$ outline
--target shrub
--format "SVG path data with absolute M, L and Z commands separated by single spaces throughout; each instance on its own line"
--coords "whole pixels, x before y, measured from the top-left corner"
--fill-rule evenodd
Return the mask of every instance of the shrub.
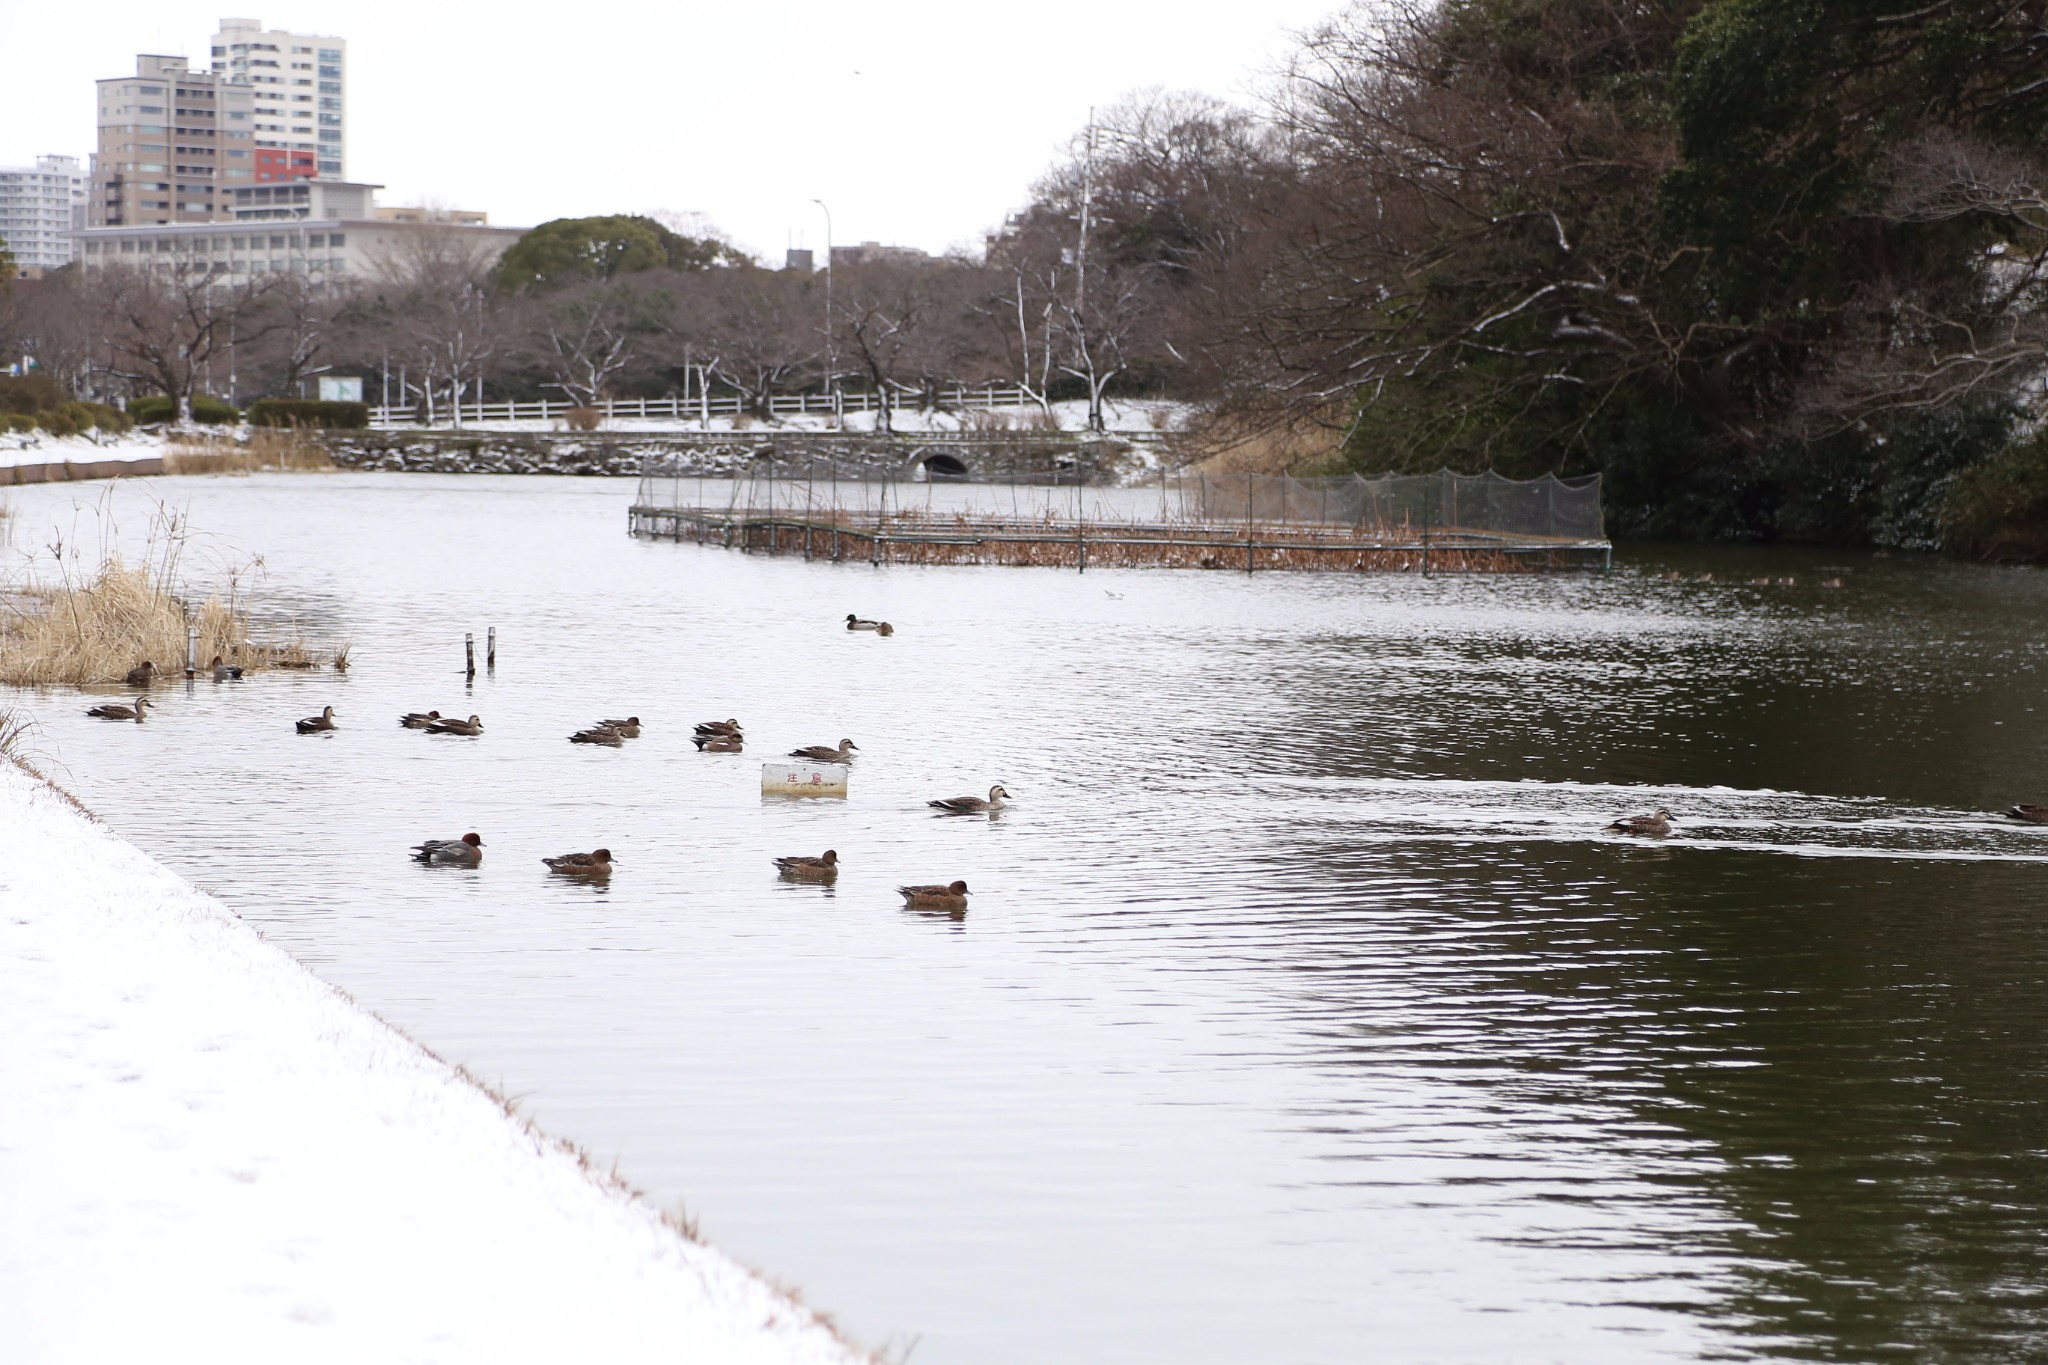
M 38 372 L 18 377 L 0 376 L 0 413 L 31 415 L 60 408 L 67 400 L 67 394 L 48 376 Z
M 127 409 L 130 420 L 139 425 L 155 425 L 170 421 L 176 416 L 176 402 L 166 395 L 146 395 L 130 400 Z
M 249 420 L 255 426 L 310 428 L 361 429 L 369 426 L 369 408 L 365 403 L 271 398 L 264 398 L 252 404 L 249 410 Z
M 2048 563 L 2048 431 L 2008 446 L 1989 460 L 1958 475 L 1949 486 L 1941 506 L 1939 521 L 1945 547 L 1981 559 L 2010 563 Z
M 177 404 L 173 398 L 161 394 L 144 396 L 131 400 L 128 406 L 128 416 L 136 425 L 154 425 L 172 422 L 176 418 Z M 195 395 L 191 400 L 191 415 L 194 423 L 204 425 L 231 425 L 242 421 L 242 412 L 225 401 L 206 395 Z
M 580 406 L 568 409 L 564 414 L 564 421 L 569 431 L 588 432 L 598 430 L 604 419 L 603 411 L 597 408 Z

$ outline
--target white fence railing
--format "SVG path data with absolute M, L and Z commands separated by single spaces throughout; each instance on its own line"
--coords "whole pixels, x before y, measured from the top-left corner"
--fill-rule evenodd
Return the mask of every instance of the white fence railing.
M 597 407 L 607 418 L 666 418 L 689 420 L 738 415 L 745 410 L 744 401 L 737 395 L 608 400 Z M 873 412 L 881 406 L 879 396 L 865 392 L 777 395 L 770 398 L 770 411 L 773 416 Z M 530 402 L 464 402 L 459 410 L 461 423 L 558 420 L 580 405 L 559 399 Z M 984 386 L 975 388 L 953 387 L 941 390 L 937 396 L 939 407 L 964 410 L 1021 407 L 1037 401 L 1024 390 L 1016 387 Z M 404 426 L 417 421 L 414 408 L 371 406 L 370 419 L 373 426 Z M 917 410 L 917 394 L 894 394 L 891 406 L 898 410 Z M 434 426 L 450 425 L 453 415 L 445 404 L 437 404 Z

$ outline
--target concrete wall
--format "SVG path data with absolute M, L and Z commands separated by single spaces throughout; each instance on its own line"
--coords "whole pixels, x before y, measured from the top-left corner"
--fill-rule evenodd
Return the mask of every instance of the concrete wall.
M 0 486 L 18 485 L 131 476 L 155 476 L 164 474 L 164 462 L 159 456 L 139 459 L 91 461 L 68 461 L 12 465 L 0 465 Z

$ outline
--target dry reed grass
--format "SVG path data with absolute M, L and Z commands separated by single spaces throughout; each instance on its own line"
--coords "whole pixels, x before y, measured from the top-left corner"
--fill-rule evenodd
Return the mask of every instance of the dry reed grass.
M 595 407 L 573 407 L 563 413 L 562 420 L 567 430 L 574 432 L 590 432 L 598 430 L 605 422 L 605 414 L 603 410 Z
M 315 652 L 295 628 L 285 640 L 253 641 L 250 606 L 241 589 L 241 577 L 252 565 L 226 571 L 227 600 L 215 594 L 197 607 L 174 591 L 191 531 L 183 515 L 158 503 L 140 565 L 128 562 L 104 540 L 96 569 L 88 575 L 72 567 L 79 553 L 59 540 L 49 547 L 53 574 L 0 585 L 0 684 L 23 686 L 80 685 L 122 682 L 130 670 L 147 659 L 167 677 L 182 672 L 187 656 L 188 630 L 198 630 L 196 664 L 203 666 L 216 655 L 249 671 L 313 668 Z M 102 511 L 103 536 L 114 534 Z M 31 558 L 25 575 L 32 575 L 39 562 Z
M 1343 426 L 1307 421 L 1279 424 L 1222 416 L 1210 416 L 1190 423 L 1186 429 L 1172 434 L 1172 448 L 1188 473 L 1217 474 L 1282 474 L 1329 467 L 1337 458 Z
M 246 474 L 262 471 L 306 472 L 329 472 L 338 468 L 326 450 L 316 441 L 296 429 L 259 427 L 252 430 L 244 441 L 224 436 L 198 435 L 184 436 L 165 444 L 164 467 L 167 475 L 206 474 Z

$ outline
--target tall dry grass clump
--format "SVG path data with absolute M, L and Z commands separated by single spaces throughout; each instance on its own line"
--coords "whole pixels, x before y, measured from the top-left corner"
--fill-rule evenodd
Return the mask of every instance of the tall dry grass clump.
M 242 440 L 224 436 L 195 435 L 181 437 L 166 444 L 163 461 L 166 474 L 245 474 L 262 471 L 305 472 L 328 472 L 338 468 L 321 443 L 292 428 L 256 427 Z
M 302 637 L 264 646 L 251 643 L 248 612 L 214 597 L 194 609 L 167 591 L 149 570 L 108 560 L 92 579 L 75 585 L 28 586 L 0 603 L 0 683 L 23 686 L 120 682 L 141 660 L 153 661 L 168 676 L 183 671 L 189 628 L 198 628 L 197 662 L 203 666 L 217 655 L 248 670 L 312 667 L 313 656 Z
M 141 565 L 130 564 L 116 551 L 102 549 L 97 570 L 88 576 L 71 569 L 72 556 L 61 542 L 50 547 L 55 576 L 0 584 L 0 684 L 29 686 L 119 683 L 139 663 L 150 660 L 166 678 L 181 674 L 187 659 L 188 630 L 198 631 L 194 662 L 203 669 L 216 655 L 249 671 L 311 668 L 315 652 L 295 628 L 287 639 L 253 640 L 250 606 L 239 590 L 240 569 L 227 572 L 228 599 L 213 595 L 197 606 L 174 590 L 190 530 L 183 516 L 159 504 Z

